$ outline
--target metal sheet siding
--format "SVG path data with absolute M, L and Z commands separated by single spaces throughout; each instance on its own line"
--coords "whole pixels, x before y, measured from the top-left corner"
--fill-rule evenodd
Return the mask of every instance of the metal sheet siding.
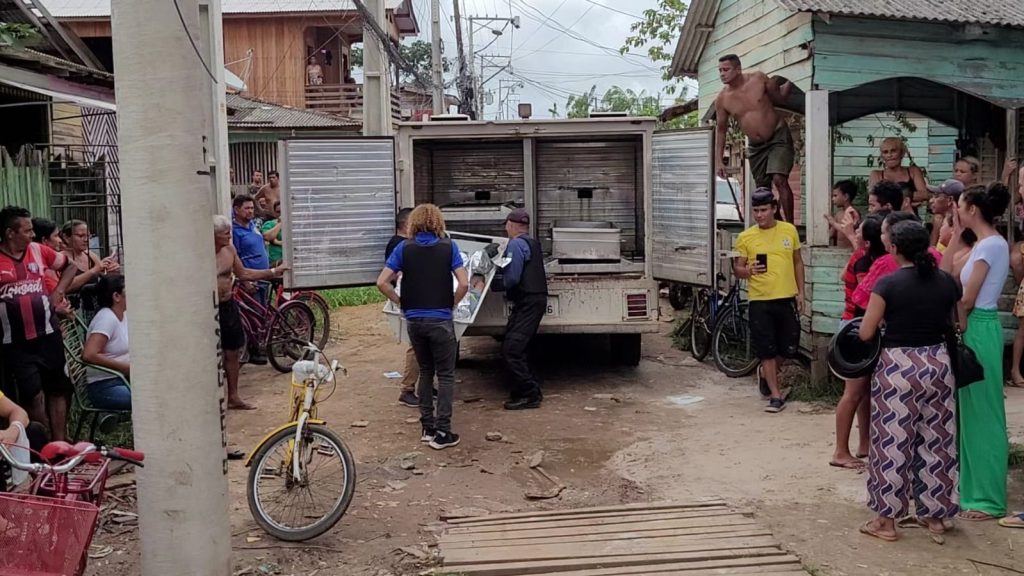
M 382 268 L 384 248 L 393 232 L 395 204 L 394 142 L 390 139 L 355 138 L 330 140 L 294 140 L 285 142 L 283 155 L 285 198 L 284 210 L 286 257 L 290 264 L 289 287 L 300 288 L 352 286 L 373 284 Z
M 521 140 L 500 142 L 467 142 L 451 143 L 437 142 L 426 145 L 417 145 L 414 152 L 416 183 L 415 199 L 419 202 L 431 202 L 442 207 L 448 205 L 481 202 L 496 204 L 511 202 L 523 203 L 524 189 L 524 164 Z M 422 157 L 419 151 L 424 146 L 428 147 L 430 162 L 427 176 L 431 185 L 425 191 L 420 185 L 424 173 L 420 165 Z M 477 193 L 490 193 L 490 200 L 477 200 Z
M 622 232 L 622 255 L 627 258 L 642 256 L 643 243 L 637 239 L 638 223 L 642 217 L 638 197 L 641 186 L 637 179 L 638 141 L 558 142 L 537 141 L 536 149 L 537 235 L 547 254 L 551 252 L 551 230 L 555 222 L 560 220 L 613 222 Z M 592 198 L 580 198 L 580 189 L 591 189 Z
M 714 200 L 712 193 L 712 133 L 710 129 L 657 133 L 653 136 L 652 185 L 653 268 L 655 278 L 705 286 L 710 286 L 714 280 L 713 245 Z

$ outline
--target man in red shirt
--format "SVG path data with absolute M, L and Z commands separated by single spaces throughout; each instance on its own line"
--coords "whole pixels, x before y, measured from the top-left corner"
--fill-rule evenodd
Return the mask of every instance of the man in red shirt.
M 56 315 L 74 275 L 74 265 L 63 255 L 44 245 L 33 242 L 33 230 L 29 210 L 9 205 L 0 211 L 0 352 L 9 375 L 15 379 L 18 402 L 26 408 L 32 421 L 49 422 L 52 441 L 64 440 L 68 399 L 72 389 L 65 371 L 64 347 Z M 48 295 L 43 281 L 48 269 L 62 273 L 56 288 Z

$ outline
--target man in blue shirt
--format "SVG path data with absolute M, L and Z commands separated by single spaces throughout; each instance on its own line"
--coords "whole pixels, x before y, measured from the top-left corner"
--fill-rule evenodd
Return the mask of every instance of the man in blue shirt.
M 270 264 L 263 235 L 255 223 L 255 204 L 253 198 L 246 194 L 240 194 L 232 200 L 233 210 L 232 242 L 244 267 L 253 270 L 270 270 Z M 266 306 L 267 300 L 267 286 L 261 283 L 257 287 L 256 298 Z
M 510 313 L 502 346 L 502 356 L 511 378 L 510 400 L 504 404 L 504 409 L 515 410 L 539 408 L 542 400 L 540 384 L 529 366 L 528 351 L 530 343 L 537 331 L 547 308 L 547 286 L 541 244 L 529 235 L 530 217 L 526 210 L 520 208 L 512 211 L 506 218 L 506 231 L 510 239 L 505 254 L 512 260 L 503 270 L 503 281 L 506 297 L 512 308 Z
M 390 255 L 377 280 L 377 287 L 388 299 L 401 307 L 406 320 L 408 333 L 419 367 L 418 397 L 422 430 L 421 441 L 438 450 L 458 445 L 460 437 L 451 430 L 457 348 L 452 310 L 468 291 L 468 274 L 457 245 L 445 236 L 445 226 L 442 212 L 433 203 L 417 206 L 409 216 L 408 229 L 411 240 L 402 240 Z M 433 398 L 433 384 L 435 372 L 438 382 L 436 413 Z M 401 296 L 391 283 L 401 273 Z M 452 275 L 458 280 L 453 292 Z

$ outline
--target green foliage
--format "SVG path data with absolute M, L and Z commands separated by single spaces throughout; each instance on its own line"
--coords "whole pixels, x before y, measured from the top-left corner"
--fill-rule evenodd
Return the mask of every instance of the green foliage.
M 579 95 L 572 95 L 567 99 L 566 108 L 568 118 L 585 118 L 593 111 L 624 112 L 631 116 L 656 117 L 661 113 L 661 94 L 652 95 L 643 90 L 637 92 L 631 89 L 613 86 L 608 89 L 598 102 L 596 95 L 596 86 L 592 86 L 589 91 Z M 658 128 L 669 128 L 696 127 L 698 123 L 697 113 L 693 112 L 665 123 L 659 123 Z M 557 103 L 554 108 L 548 110 L 557 118 Z
M 432 73 L 431 69 L 432 59 L 432 47 L 430 42 L 418 40 L 409 43 L 399 45 L 399 51 L 403 58 L 414 67 L 423 78 L 430 78 Z M 363 49 L 359 47 L 352 47 L 350 54 L 352 68 L 359 68 L 363 67 Z M 404 70 L 400 72 L 399 79 L 404 83 L 414 82 L 416 77 Z M 442 70 L 446 73 L 451 70 L 451 61 L 447 58 L 442 56 Z
M 0 22 L 0 46 L 7 46 L 19 48 L 34 45 L 43 38 L 35 27 L 29 24 Z
M 875 115 L 886 135 L 891 134 L 895 137 L 899 137 L 903 142 L 905 146 L 909 140 L 906 134 L 912 134 L 917 131 L 917 126 L 910 120 L 905 112 L 890 111 L 884 115 L 884 119 Z M 881 166 L 881 158 L 877 157 L 873 154 L 869 154 L 866 158 L 866 166 L 871 167 L 877 167 Z M 866 140 L 869 146 L 876 146 L 876 140 L 874 136 L 870 134 L 866 136 Z M 908 150 L 908 158 L 910 159 L 911 165 L 915 165 L 913 158 L 909 156 Z
M 584 118 L 588 117 L 591 110 L 591 107 L 595 100 L 596 84 L 587 92 L 580 95 L 570 95 L 567 100 L 566 107 L 566 118 Z
M 327 302 L 331 309 L 342 307 L 357 306 L 374 303 L 380 303 L 384 302 L 385 298 L 375 287 L 360 287 L 356 288 L 332 289 L 319 292 Z
M 624 44 L 619 50 L 623 55 L 633 49 L 646 49 L 648 57 L 654 62 L 662 63 L 663 79 L 669 83 L 664 90 L 666 94 L 672 95 L 677 92 L 681 83 L 672 77 L 670 67 L 675 44 L 679 36 L 688 6 L 683 0 L 659 0 L 657 9 L 648 9 L 643 12 L 643 19 L 632 24 L 630 28 L 631 35 L 625 39 Z

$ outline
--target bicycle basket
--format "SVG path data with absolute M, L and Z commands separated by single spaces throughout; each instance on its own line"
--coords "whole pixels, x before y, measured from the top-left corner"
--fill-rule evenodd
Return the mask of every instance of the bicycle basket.
M 98 515 L 98 508 L 89 502 L 56 499 L 25 494 L 0 494 L 0 573 L 13 576 L 42 576 L 76 574 L 82 559 L 90 544 Z

